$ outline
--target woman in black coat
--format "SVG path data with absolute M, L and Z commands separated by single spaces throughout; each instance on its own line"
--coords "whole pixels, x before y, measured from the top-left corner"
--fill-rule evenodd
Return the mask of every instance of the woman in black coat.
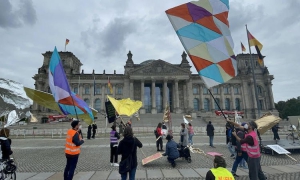
M 11 158 L 9 156 L 13 153 L 11 149 L 11 139 L 7 138 L 9 137 L 10 130 L 6 128 L 3 128 L 2 130 L 1 128 L 0 135 L 1 148 L 2 154 L 2 160 L 7 160 Z
M 130 126 L 126 126 L 125 130 L 124 131 L 124 138 L 120 141 L 117 152 L 122 156 L 119 168 L 119 172 L 123 170 L 121 164 L 121 162 L 127 158 L 131 153 L 132 157 L 132 163 L 131 167 L 129 171 L 129 180 L 133 180 L 135 179 L 135 175 L 138 163 L 137 162 L 137 147 L 142 148 L 143 145 L 142 144 L 137 138 L 133 136 L 132 128 Z M 126 180 L 127 178 L 127 173 L 128 172 L 121 174 L 121 178 L 122 180 Z

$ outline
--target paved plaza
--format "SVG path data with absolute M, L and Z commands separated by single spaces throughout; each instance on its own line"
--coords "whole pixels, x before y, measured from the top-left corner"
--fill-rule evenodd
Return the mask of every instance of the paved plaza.
M 62 174 L 66 161 L 64 153 L 64 138 L 53 139 L 49 138 L 29 138 L 25 139 L 13 139 L 12 148 L 14 152 L 14 157 L 18 165 L 17 176 L 17 180 L 45 180 L 43 179 L 56 180 L 63 179 Z M 191 164 L 181 158 L 176 160 L 177 164 L 176 168 L 172 168 L 165 157 L 163 157 L 144 166 L 141 165 L 141 162 L 144 157 L 141 151 L 138 151 L 138 166 L 136 175 L 136 179 L 205 179 L 206 172 L 213 166 L 212 157 L 208 157 L 198 154 L 191 154 L 192 158 Z M 85 140 L 78 162 L 74 179 L 79 180 L 116 179 L 120 179 L 117 167 L 111 167 L 109 161 L 110 151 L 108 138 L 98 138 L 90 140 Z M 284 155 L 273 155 L 263 154 L 261 162 L 264 171 L 267 175 L 269 179 L 300 179 L 300 153 L 296 151 L 290 155 L 299 161 L 296 162 Z M 208 137 L 200 135 L 194 137 L 195 146 L 207 152 L 213 151 L 222 153 L 226 159 L 228 168 L 231 169 L 234 160 L 229 158 L 230 154 L 225 144 L 225 136 L 215 136 L 214 140 L 216 148 L 210 148 L 208 145 Z M 155 140 L 154 136 L 137 136 L 143 144 L 142 150 L 148 157 L 156 152 Z M 248 179 L 248 169 L 239 169 L 237 174 L 242 176 L 236 179 Z M 263 136 L 263 139 L 271 139 L 273 136 Z M 175 136 L 174 139 L 179 141 L 179 136 Z M 164 146 L 166 142 L 164 139 Z

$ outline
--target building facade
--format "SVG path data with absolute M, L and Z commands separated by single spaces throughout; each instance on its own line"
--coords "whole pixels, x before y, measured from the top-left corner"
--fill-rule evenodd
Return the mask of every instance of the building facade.
M 259 102 L 257 107 L 255 95 L 255 89 L 253 81 L 250 60 L 250 54 L 237 54 L 238 75 L 226 83 L 221 85 L 216 86 L 210 89 L 215 99 L 215 101 L 198 74 L 192 74 L 190 65 L 187 59 L 187 55 L 184 51 L 179 64 L 171 64 L 162 60 L 148 60 L 138 64 L 134 64 L 132 52 L 128 52 L 124 68 L 124 74 L 116 74 L 115 70 L 113 74 L 106 74 L 104 69 L 102 74 L 98 74 L 94 72 L 87 74 L 81 68 L 82 64 L 78 58 L 71 52 L 59 52 L 68 80 L 73 91 L 78 94 L 92 107 L 100 112 L 104 112 L 105 109 L 104 104 L 107 98 L 106 95 L 110 95 L 116 98 L 129 98 L 142 101 L 143 105 L 140 110 L 140 114 L 151 113 L 153 114 L 162 113 L 168 104 L 172 113 L 193 113 L 202 116 L 212 115 L 214 111 L 219 109 L 216 102 L 217 102 L 222 110 L 234 110 L 243 111 L 246 118 L 257 118 L 258 108 L 260 108 L 262 114 L 269 111 L 276 111 L 273 98 L 272 85 L 273 75 L 270 75 L 267 67 L 262 68 L 255 60 L 254 71 L 256 79 Z M 33 78 L 35 81 L 35 89 L 43 91 L 50 92 L 48 81 L 48 68 L 50 59 L 52 52 L 47 51 L 44 55 L 43 65 L 39 68 L 38 73 Z M 54 113 L 49 110 L 34 103 L 32 110 L 37 113 Z M 113 93 L 110 93 L 108 86 L 108 78 L 113 88 Z M 253 59 L 257 59 L 257 55 L 252 54 Z

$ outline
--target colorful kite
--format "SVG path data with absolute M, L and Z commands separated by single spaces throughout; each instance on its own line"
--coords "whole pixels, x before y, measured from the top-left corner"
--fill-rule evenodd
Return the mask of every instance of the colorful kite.
M 56 48 L 56 46 L 52 54 L 49 65 L 49 84 L 52 94 L 60 109 L 63 114 L 68 115 L 85 114 L 89 114 L 90 118 L 94 121 L 94 117 L 92 112 L 88 105 L 77 95 L 70 90 L 69 84 L 67 80 L 65 72 L 63 68 L 61 60 Z M 75 110 L 76 107 L 76 112 Z
M 167 10 L 166 13 L 171 23 L 195 67 L 198 73 L 208 88 L 224 83 L 237 75 L 237 67 L 236 58 L 233 51 L 233 42 L 229 28 L 228 16 L 229 6 L 229 0 L 201 0 L 197 1 L 193 1 Z

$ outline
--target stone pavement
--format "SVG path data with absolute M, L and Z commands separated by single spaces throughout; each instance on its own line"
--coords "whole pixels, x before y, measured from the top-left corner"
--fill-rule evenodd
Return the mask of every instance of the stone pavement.
M 62 174 L 66 161 L 64 154 L 64 139 L 57 139 L 46 138 L 42 139 L 13 139 L 12 148 L 16 162 L 18 167 L 17 172 L 17 180 L 42 180 L 46 179 L 53 180 L 57 180 L 62 179 Z M 144 157 L 142 153 L 138 150 L 138 164 L 136 179 L 203 179 L 208 169 L 212 167 L 212 162 L 213 158 L 197 154 L 191 154 L 192 161 L 190 164 L 186 160 L 176 159 L 177 166 L 173 169 L 164 157 L 163 157 L 144 166 L 141 165 L 141 161 Z M 109 161 L 110 152 L 109 151 L 109 138 L 97 138 L 90 140 L 85 140 L 79 159 L 76 170 L 75 180 L 114 179 L 120 179 L 117 167 L 111 167 Z M 293 151 L 291 156 L 299 161 L 297 163 L 284 155 L 273 155 L 263 154 L 261 161 L 264 171 L 270 179 L 300 179 L 300 153 L 297 151 Z M 215 148 L 208 147 L 208 137 L 204 136 L 193 136 L 194 146 L 207 152 L 212 151 L 218 152 L 223 154 L 226 160 L 228 168 L 231 168 L 234 160 L 229 158 L 230 154 L 224 142 L 225 136 L 215 136 L 214 141 Z M 155 140 L 153 136 L 137 137 L 143 144 L 142 151 L 148 156 L 156 153 Z M 248 174 L 246 169 L 239 169 L 237 174 L 242 176 L 236 179 L 248 179 Z M 263 139 L 271 139 L 273 136 L 263 136 Z M 175 136 L 174 139 L 179 141 L 179 136 Z M 166 142 L 164 139 L 164 146 Z

